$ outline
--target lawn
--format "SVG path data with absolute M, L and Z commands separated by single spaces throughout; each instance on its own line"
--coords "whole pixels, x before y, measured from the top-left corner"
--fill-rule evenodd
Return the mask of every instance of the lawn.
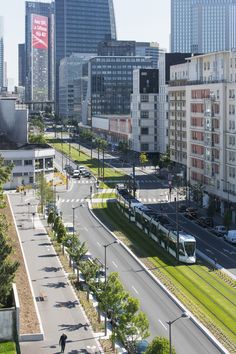
M 0 354 L 16 354 L 16 346 L 14 342 L 4 342 L 0 343 Z
M 153 272 L 171 292 L 176 295 L 179 299 L 215 336 L 231 353 L 236 353 L 236 283 L 219 270 L 213 270 L 198 260 L 197 264 L 193 265 L 179 265 L 174 258 L 167 254 L 153 241 L 123 215 L 114 203 L 104 203 L 98 203 L 94 210 L 95 214 L 124 242 L 128 245 L 137 256 L 149 267 L 157 269 Z

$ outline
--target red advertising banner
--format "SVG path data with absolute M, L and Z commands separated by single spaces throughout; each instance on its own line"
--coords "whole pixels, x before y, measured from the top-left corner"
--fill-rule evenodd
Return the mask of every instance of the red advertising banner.
M 34 14 L 32 16 L 32 45 L 34 48 L 41 49 L 48 49 L 48 19 L 47 17 Z

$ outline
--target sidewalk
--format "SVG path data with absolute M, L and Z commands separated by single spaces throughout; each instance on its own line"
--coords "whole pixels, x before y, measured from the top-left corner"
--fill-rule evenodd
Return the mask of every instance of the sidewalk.
M 73 290 L 68 281 L 67 277 L 56 254 L 40 218 L 35 214 L 34 220 L 32 220 L 32 212 L 36 212 L 36 200 L 31 191 L 24 198 L 18 194 L 9 194 L 9 198 L 16 221 L 16 225 L 20 225 L 18 229 L 33 289 L 34 295 L 36 300 L 44 334 L 44 341 L 34 342 L 20 342 L 21 354 L 43 353 L 48 354 L 54 354 L 61 353 L 58 344 L 60 336 L 64 332 L 68 336 L 65 352 L 70 354 L 83 353 L 102 353 L 101 349 L 96 336 L 93 332 Z M 44 300 L 40 302 L 40 295 L 44 294 Z M 30 203 L 30 208 L 27 204 Z

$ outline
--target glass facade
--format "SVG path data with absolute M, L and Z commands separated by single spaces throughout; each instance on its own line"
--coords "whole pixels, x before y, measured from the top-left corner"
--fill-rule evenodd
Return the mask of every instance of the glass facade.
M 3 17 L 0 17 L 0 90 L 4 85 L 4 41 L 3 37 L 4 33 L 3 28 Z
M 27 1 L 25 5 L 25 50 L 26 55 L 25 60 L 26 69 L 25 84 L 25 97 L 26 101 L 43 101 L 52 100 L 54 97 L 54 34 L 53 30 L 54 22 L 54 5 L 50 3 Z
M 182 52 L 203 53 L 235 49 L 236 47 L 236 0 L 171 0 L 171 52 Z
M 91 89 L 91 104 L 92 116 L 102 114 L 109 115 L 118 114 L 125 115 L 130 114 L 131 95 L 133 88 L 133 70 L 140 68 L 152 68 L 153 64 L 151 58 L 147 57 L 127 57 L 123 56 L 119 57 L 112 56 L 110 57 L 97 57 L 90 60 L 89 71 L 90 69 Z
M 99 42 L 104 40 L 105 38 L 116 39 L 116 30 L 113 4 L 113 0 L 55 0 L 55 25 L 56 31 L 55 36 L 56 40 L 55 44 L 56 48 L 56 96 L 55 100 L 57 110 L 58 112 L 59 90 L 59 67 L 61 59 L 69 56 L 73 53 L 97 53 L 97 46 Z

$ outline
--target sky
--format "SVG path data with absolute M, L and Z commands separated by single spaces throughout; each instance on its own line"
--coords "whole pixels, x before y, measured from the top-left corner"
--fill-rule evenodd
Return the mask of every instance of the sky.
M 158 42 L 162 48 L 169 49 L 170 19 L 170 0 L 113 0 L 115 10 L 117 33 L 117 38 L 122 39 L 153 42 Z M 7 74 L 9 78 L 13 78 L 16 86 L 18 83 L 18 43 L 24 43 L 24 22 L 25 0 L 0 0 L 0 16 L 4 16 L 4 34 L 5 56 L 4 60 L 7 62 Z M 43 2 L 51 2 L 47 1 L 43 0 Z

